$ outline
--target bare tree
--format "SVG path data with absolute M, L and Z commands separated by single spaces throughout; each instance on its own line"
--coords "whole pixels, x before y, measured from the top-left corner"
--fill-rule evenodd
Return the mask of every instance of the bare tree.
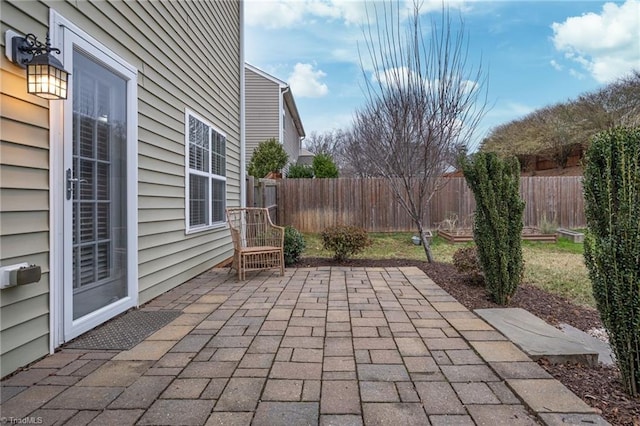
M 520 158 L 533 158 L 537 155 L 546 157 L 555 162 L 558 167 L 563 168 L 566 164 L 567 159 L 574 147 L 580 145 L 584 148 L 588 147 L 590 139 L 597 133 L 619 125 L 634 127 L 640 124 L 640 71 L 636 70 L 596 91 L 583 94 L 576 99 L 541 108 L 525 116 L 494 128 L 482 143 L 481 150 L 497 152 L 502 155 L 516 155 Z
M 540 109 L 531 114 L 532 127 L 537 130 L 531 133 L 531 137 L 534 141 L 534 146 L 539 146 L 543 149 L 538 153 L 543 157 L 546 158 L 554 163 L 558 169 L 564 169 L 570 156 L 577 145 L 581 145 L 586 146 L 589 132 L 586 121 L 580 118 L 577 112 L 576 104 L 567 102 Z
M 358 138 L 355 126 L 346 133 L 344 149 L 344 155 L 345 163 L 344 170 L 341 170 L 342 176 L 346 177 L 348 176 L 361 178 L 380 177 L 381 175 L 375 161 L 373 163 L 367 153 L 367 143 Z
M 343 136 L 344 131 L 337 129 L 327 131 L 320 133 L 316 131 L 311 132 L 311 134 L 305 138 L 304 143 L 306 149 L 315 154 L 327 154 L 334 156 L 339 153 L 342 148 Z
M 443 174 L 448 167 L 451 154 L 462 145 L 468 145 L 486 109 L 485 75 L 481 66 L 473 67 L 468 63 L 469 46 L 465 39 L 463 20 L 455 31 L 448 10 L 443 7 L 440 20 L 431 20 L 431 33 L 425 35 L 422 30 L 420 4 L 415 1 L 411 11 L 405 16 L 399 2 L 390 1 L 367 3 L 368 25 L 364 28 L 365 50 L 360 52 L 361 66 L 365 79 L 366 105 L 356 112 L 354 120 L 354 135 L 357 141 L 357 154 L 362 155 L 375 170 L 377 175 L 387 178 L 397 201 L 411 217 L 421 237 L 428 262 L 432 262 L 433 258 L 426 234 L 425 214 L 432 197 L 444 184 Z M 368 75 L 365 61 L 371 64 L 372 78 Z
M 579 97 L 576 102 L 579 107 L 583 109 L 583 116 L 590 121 L 592 127 L 599 131 L 607 129 L 614 126 L 624 125 L 632 127 L 640 124 L 640 69 L 632 71 L 629 75 L 620 78 L 597 91 L 585 94 Z

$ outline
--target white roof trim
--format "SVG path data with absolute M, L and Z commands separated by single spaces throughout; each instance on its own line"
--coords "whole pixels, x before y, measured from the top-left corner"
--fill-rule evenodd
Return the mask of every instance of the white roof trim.
M 245 68 L 246 68 L 275 83 L 279 85 L 283 88 L 289 87 L 289 85 L 285 82 L 271 75 L 260 69 L 245 62 Z
M 252 65 L 245 62 L 245 68 L 274 83 L 279 85 L 284 101 L 292 116 L 300 137 L 306 137 L 303 125 L 289 84 L 275 77 Z

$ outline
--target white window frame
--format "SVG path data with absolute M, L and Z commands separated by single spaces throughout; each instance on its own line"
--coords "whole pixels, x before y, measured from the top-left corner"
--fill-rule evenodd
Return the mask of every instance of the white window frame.
M 185 208 L 185 233 L 189 234 L 227 226 L 225 219 L 215 222 L 213 221 L 212 194 L 213 189 L 212 180 L 224 182 L 224 191 L 223 198 L 226 208 L 227 194 L 227 167 L 226 163 L 227 155 L 227 138 L 226 134 L 201 116 L 188 109 L 185 109 Z M 209 160 L 209 171 L 205 172 L 198 170 L 190 169 L 190 156 L 189 125 L 190 116 L 195 118 L 209 128 L 209 156 L 211 157 L 211 143 L 213 132 L 217 133 L 225 139 L 225 176 L 219 175 L 211 172 L 212 164 L 211 158 Z M 190 177 L 192 174 L 208 178 L 208 216 L 206 224 L 193 226 L 190 223 Z

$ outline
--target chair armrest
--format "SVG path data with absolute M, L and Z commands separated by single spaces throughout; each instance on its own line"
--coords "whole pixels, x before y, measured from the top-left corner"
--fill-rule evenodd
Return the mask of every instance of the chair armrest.
M 279 247 L 283 247 L 284 243 L 284 227 L 276 225 L 270 224 L 269 227 L 270 236 L 268 245 L 278 246 Z

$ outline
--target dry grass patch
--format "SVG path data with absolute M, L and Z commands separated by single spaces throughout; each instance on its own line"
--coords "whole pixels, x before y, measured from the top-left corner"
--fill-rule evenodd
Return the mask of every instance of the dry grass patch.
M 549 244 L 550 247 L 533 247 L 523 246 L 523 255 L 525 262 L 524 282 L 531 284 L 550 292 L 563 296 L 578 304 L 595 307 L 595 301 L 592 294 L 592 288 L 582 254 L 573 253 L 554 249 L 553 244 Z
M 404 233 L 370 233 L 369 236 L 372 241 L 372 245 L 366 248 L 362 253 L 351 257 L 355 259 L 403 259 L 426 260 L 426 256 L 423 247 L 413 244 L 411 237 L 415 234 L 403 232 Z M 322 248 L 322 240 L 319 234 L 313 234 L 305 233 L 303 235 L 305 240 L 306 246 L 303 256 L 308 257 L 332 257 L 333 253 Z M 452 263 L 452 255 L 461 245 L 455 245 L 449 244 L 436 236 L 433 241 L 431 246 L 436 261 L 448 263 Z
M 595 301 L 592 295 L 592 290 L 582 253 L 582 244 L 573 243 L 561 238 L 557 243 L 539 243 L 523 242 L 523 256 L 525 261 L 524 282 L 565 297 L 578 304 L 595 307 Z M 370 233 L 373 244 L 363 252 L 353 257 L 355 259 L 405 259 L 426 260 L 423 248 L 412 243 L 411 238 L 414 233 Z M 462 244 L 451 244 L 437 237 L 432 241 L 432 249 L 434 257 L 437 262 L 452 263 L 453 253 L 460 248 L 474 243 Z M 332 257 L 332 253 L 322 248 L 322 241 L 318 234 L 303 234 L 307 245 L 303 257 Z

